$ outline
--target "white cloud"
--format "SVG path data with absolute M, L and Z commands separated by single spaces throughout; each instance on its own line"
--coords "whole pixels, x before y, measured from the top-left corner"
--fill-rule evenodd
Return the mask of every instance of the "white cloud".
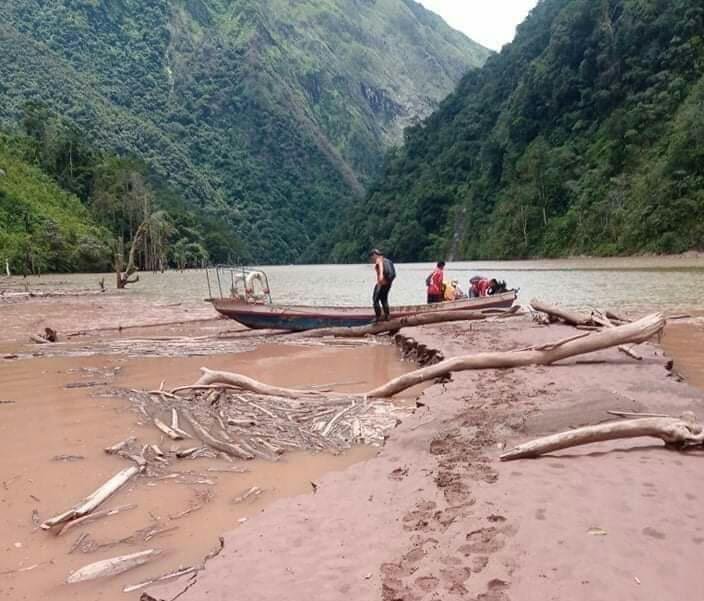
M 452 27 L 461 31 L 474 40 L 497 51 L 505 44 L 511 41 L 515 34 L 515 28 L 523 21 L 530 11 L 537 4 L 539 0 L 418 0 L 421 4 L 443 17 Z

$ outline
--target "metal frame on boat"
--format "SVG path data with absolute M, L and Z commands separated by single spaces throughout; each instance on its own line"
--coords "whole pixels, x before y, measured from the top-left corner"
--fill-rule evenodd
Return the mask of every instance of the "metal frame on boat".
M 210 296 L 208 300 L 219 313 L 248 327 L 255 329 L 270 329 L 300 331 L 328 327 L 349 327 L 366 325 L 372 322 L 375 317 L 372 307 L 342 307 L 320 306 L 282 305 L 272 304 L 268 279 L 264 272 L 238 267 L 217 266 L 214 271 L 220 297 L 214 299 L 209 274 L 208 281 Z M 391 318 L 441 311 L 464 310 L 478 310 L 490 308 L 509 308 L 518 297 L 515 289 L 490 296 L 475 298 L 469 298 L 433 304 L 399 306 L 391 308 Z M 248 280 L 262 282 L 262 290 L 258 293 L 253 289 L 246 286 Z M 223 283 L 231 285 L 230 296 L 223 295 Z M 238 281 L 245 284 L 244 290 L 239 290 Z

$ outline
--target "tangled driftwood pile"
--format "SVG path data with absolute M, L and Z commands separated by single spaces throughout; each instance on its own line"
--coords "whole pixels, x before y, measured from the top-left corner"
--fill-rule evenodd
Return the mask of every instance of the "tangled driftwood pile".
M 172 441 L 191 440 L 190 448 L 181 448 L 173 453 L 177 458 L 207 452 L 223 453 L 232 458 L 248 460 L 256 458 L 274 460 L 287 450 L 342 450 L 358 444 L 381 445 L 388 432 L 399 423 L 400 418 L 408 413 L 408 409 L 379 400 L 366 400 L 360 396 L 335 394 L 300 392 L 300 399 L 246 392 L 237 387 L 224 384 L 201 384 L 178 389 L 174 393 L 161 390 L 139 394 L 134 392 L 129 396 L 147 418 Z

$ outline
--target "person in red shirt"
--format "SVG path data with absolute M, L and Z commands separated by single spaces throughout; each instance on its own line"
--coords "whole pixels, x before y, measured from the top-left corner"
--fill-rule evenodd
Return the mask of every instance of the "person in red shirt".
M 444 282 L 444 272 L 445 262 L 443 261 L 438 262 L 434 271 L 430 274 L 426 280 L 427 290 L 427 304 L 438 303 L 443 301 L 444 292 L 443 288 Z
M 490 285 L 491 285 L 489 279 L 480 276 L 476 276 L 470 279 L 470 293 L 469 295 L 471 298 L 476 297 L 482 297 L 487 296 Z

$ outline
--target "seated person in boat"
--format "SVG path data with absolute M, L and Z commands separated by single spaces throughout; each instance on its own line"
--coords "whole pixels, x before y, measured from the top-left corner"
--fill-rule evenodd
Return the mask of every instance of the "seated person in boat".
M 426 278 L 427 294 L 427 303 L 429 304 L 442 302 L 444 294 L 444 272 L 445 262 L 441 261 L 437 263 L 436 267 L 430 275 Z
M 498 280 L 494 278 L 489 279 L 479 276 L 475 276 L 470 281 L 470 298 L 479 297 L 483 297 L 501 293 L 507 291 L 506 282 Z
M 487 296 L 487 292 L 490 287 L 490 279 L 480 276 L 475 276 L 470 279 L 469 292 L 469 297 L 474 298 Z
M 502 293 L 507 291 L 506 282 L 492 278 L 489 282 L 489 287 L 487 291 L 487 295 L 493 295 Z
M 452 301 L 464 298 L 464 293 L 460 288 L 457 280 L 453 280 L 450 282 L 444 284 L 444 301 Z

